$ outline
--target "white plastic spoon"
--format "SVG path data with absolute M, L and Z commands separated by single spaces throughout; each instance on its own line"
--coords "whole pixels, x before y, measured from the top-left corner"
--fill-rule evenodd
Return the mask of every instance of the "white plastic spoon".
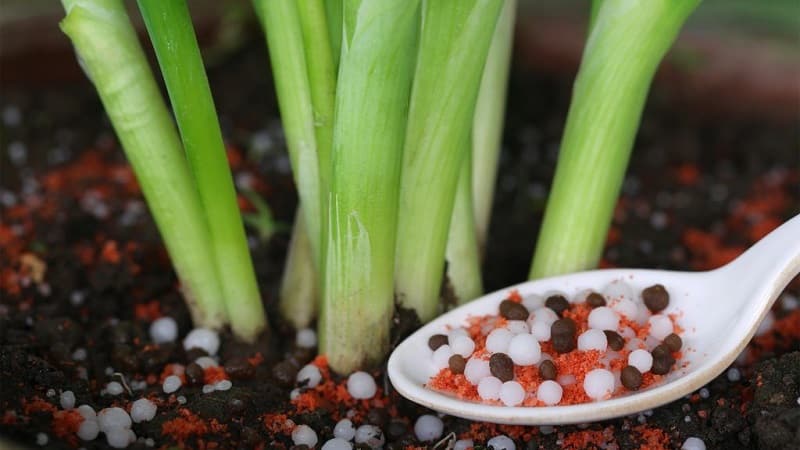
M 677 399 L 702 387 L 725 370 L 743 350 L 783 289 L 800 271 L 800 214 L 771 233 L 729 264 L 711 271 L 697 273 L 635 269 L 596 270 L 522 283 L 487 295 L 451 311 L 421 328 L 397 347 L 388 361 L 388 375 L 395 389 L 408 399 L 442 413 L 474 420 L 507 424 L 544 425 L 583 423 L 628 415 L 654 408 Z M 637 294 L 646 287 L 659 283 L 665 286 L 670 294 L 670 304 L 664 312 L 682 314 L 678 322 L 683 328 L 683 356 L 670 373 L 659 383 L 643 390 L 606 400 L 576 405 L 541 407 L 511 407 L 466 401 L 425 387 L 430 377 L 437 372 L 429 355 L 428 340 L 434 334 L 445 333 L 451 327 L 464 325 L 470 316 L 497 314 L 499 304 L 515 288 L 522 296 L 559 291 L 571 298 L 587 288 L 599 291 L 615 280 L 625 280 Z

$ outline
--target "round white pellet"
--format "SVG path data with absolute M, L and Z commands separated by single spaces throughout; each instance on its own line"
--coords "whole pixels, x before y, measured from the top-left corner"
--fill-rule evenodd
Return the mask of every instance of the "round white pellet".
M 70 410 L 74 408 L 76 399 L 74 393 L 68 390 L 61 393 L 60 396 L 60 404 L 63 410 Z
M 595 308 L 591 311 L 588 317 L 588 322 L 589 328 L 603 330 L 616 330 L 618 327 L 620 318 L 616 311 L 608 307 L 603 306 Z
M 631 300 L 627 298 L 623 298 L 618 300 L 611 303 L 611 308 L 618 313 L 626 318 L 630 320 L 636 320 L 638 316 L 639 312 L 639 308 L 635 301 Z
M 385 443 L 385 438 L 383 432 L 378 426 L 366 424 L 357 428 L 355 433 L 354 440 L 356 444 L 365 444 L 374 449 L 382 448 Z
M 115 395 L 114 396 L 122 394 L 124 392 L 124 388 L 123 387 L 119 382 L 114 381 L 109 383 L 108 383 L 105 388 L 106 392 L 111 395 Z
M 377 388 L 374 378 L 369 374 L 362 371 L 351 373 L 347 380 L 347 389 L 351 396 L 356 399 L 369 399 L 375 396 Z
M 631 300 L 635 299 L 633 290 L 630 285 L 625 282 L 621 280 L 617 280 L 608 284 L 603 288 L 602 292 L 608 299 L 615 300 L 624 299 Z
M 444 344 L 435 350 L 432 355 L 432 359 L 434 364 L 437 369 L 443 369 L 449 366 L 449 358 L 454 354 L 451 348 L 448 344 Z
M 178 335 L 178 327 L 176 321 L 171 317 L 166 316 L 157 319 L 150 324 L 149 333 L 152 341 L 158 344 L 165 343 L 174 342 Z
M 97 420 L 97 414 L 94 409 L 90 406 L 85 404 L 81 404 L 77 409 L 77 410 L 81 415 L 84 419 L 89 420 L 94 419 L 92 420 Z
M 201 388 L 203 394 L 208 394 L 213 392 L 216 390 L 214 385 L 208 384 L 206 384 L 202 386 L 202 390 Z
M 555 381 L 551 380 L 546 380 L 539 385 L 536 393 L 537 399 L 549 406 L 558 404 L 561 400 L 563 393 L 563 389 L 561 385 Z
M 111 408 L 106 408 L 100 411 L 97 416 L 98 423 L 101 431 L 105 432 L 113 428 L 130 428 L 132 423 L 131 418 L 125 410 L 119 407 L 109 407 Z
M 586 374 L 583 384 L 584 390 L 589 397 L 595 400 L 599 400 L 607 398 L 611 395 L 615 386 L 615 378 L 612 372 L 604 369 L 594 369 Z
M 501 402 L 507 406 L 516 406 L 522 403 L 525 398 L 525 390 L 520 383 L 513 381 L 508 381 L 502 384 L 499 395 Z
M 736 382 L 740 381 L 741 377 L 741 372 L 736 368 L 731 367 L 726 373 L 727 377 L 730 382 Z
M 668 316 L 660 314 L 655 314 L 648 319 L 649 329 L 649 334 L 658 340 L 662 340 L 672 333 L 673 333 L 673 325 L 671 320 Z
M 435 440 L 440 438 L 443 432 L 443 421 L 436 415 L 421 415 L 416 421 L 414 425 L 414 433 L 418 440 L 424 442 Z
M 157 407 L 155 403 L 146 398 L 140 398 L 132 403 L 130 415 L 133 422 L 136 423 L 144 422 L 152 420 L 155 416 L 157 409 Z
M 474 447 L 474 441 L 471 439 L 460 439 L 455 442 L 453 446 L 453 450 L 466 450 L 471 448 Z
M 453 353 L 457 354 L 465 358 L 469 357 L 473 353 L 475 346 L 474 342 L 469 336 L 460 335 L 456 336 L 452 336 L 449 341 L 449 345 Z
M 76 434 L 82 440 L 87 441 L 91 441 L 97 438 L 100 431 L 99 424 L 96 419 L 84 419 L 81 423 Z
M 174 392 L 178 390 L 182 386 L 182 382 L 180 378 L 176 375 L 170 375 L 163 380 L 162 387 L 163 392 L 169 394 Z
M 531 334 L 540 342 L 550 341 L 551 336 L 551 325 L 549 325 L 544 321 L 538 320 L 534 320 L 531 324 Z
M 298 372 L 296 377 L 297 383 L 304 383 L 305 381 L 307 387 L 312 388 L 316 387 L 320 383 L 322 379 L 322 375 L 318 367 L 312 364 L 308 364 L 302 368 Z
M 351 443 L 347 441 L 340 438 L 334 438 L 325 442 L 320 450 L 352 450 L 353 447 Z
M 480 397 L 484 400 L 495 400 L 499 399 L 502 386 L 503 382 L 497 378 L 493 376 L 489 376 L 482 379 L 478 384 L 477 390 Z
M 488 351 L 492 353 L 506 353 L 510 342 L 513 336 L 511 332 L 503 328 L 498 328 L 489 333 L 486 340 L 485 346 Z
M 490 365 L 488 360 L 484 360 L 476 357 L 468 359 L 465 365 L 464 374 L 466 378 L 471 384 L 476 385 L 484 378 L 491 375 Z
M 605 352 L 607 348 L 607 338 L 603 330 L 592 328 L 586 331 L 579 336 L 577 342 L 577 348 L 582 351 L 597 350 Z
M 195 328 L 184 338 L 183 345 L 185 350 L 189 350 L 193 348 L 199 348 L 205 351 L 209 355 L 216 355 L 220 345 L 220 341 L 218 333 L 213 330 L 205 328 Z
M 492 438 L 487 441 L 487 447 L 491 448 L 495 450 L 517 450 L 514 441 L 507 436 L 503 435 L 499 435 Z
M 594 291 L 590 289 L 584 289 L 576 294 L 571 300 L 571 303 L 576 304 L 580 304 L 585 303 L 589 295 L 596 291 Z
M 45 446 L 49 442 L 49 438 L 47 434 L 40 432 L 36 434 L 36 441 L 37 445 L 41 446 Z
M 536 294 L 527 294 L 521 301 L 522 305 L 526 307 L 529 312 L 533 312 L 535 310 L 544 306 L 545 300 L 543 296 Z
M 232 382 L 231 381 L 226 379 L 227 380 L 222 380 L 218 381 L 214 386 L 215 391 L 225 391 L 229 390 L 232 386 Z
M 295 342 L 298 347 L 303 348 L 312 348 L 316 347 L 317 343 L 317 337 L 316 332 L 312 329 L 306 328 L 306 329 L 297 330 Z
M 535 310 L 532 314 L 532 319 L 530 316 L 528 321 L 542 321 L 550 325 L 551 325 L 560 318 L 558 316 L 552 309 L 546 307 L 542 307 Z
M 518 334 L 511 339 L 508 348 L 508 355 L 516 365 L 526 366 L 538 363 L 541 358 L 541 348 L 535 336 L 528 334 Z
M 297 425 L 293 430 L 291 434 L 292 441 L 296 445 L 305 445 L 310 448 L 314 448 L 318 441 L 317 433 L 310 427 L 306 425 Z
M 634 367 L 639 370 L 643 374 L 649 371 L 652 367 L 653 362 L 653 358 L 651 353 L 642 349 L 638 349 L 631 352 L 628 356 L 628 364 Z
M 529 327 L 527 322 L 523 320 L 509 320 L 504 327 L 513 334 L 529 333 L 530 331 Z
M 217 361 L 215 359 L 208 356 L 201 356 L 194 361 L 194 363 L 199 365 L 201 368 L 206 369 L 210 367 L 216 367 L 219 365 Z
M 301 391 L 299 388 L 295 388 L 290 391 L 289 397 L 292 401 L 299 397 L 301 393 Z
M 126 448 L 131 442 L 135 441 L 135 435 L 131 430 L 126 428 L 115 427 L 104 431 L 106 435 L 106 439 L 109 446 L 113 448 Z
M 355 427 L 350 419 L 341 419 L 335 426 L 333 432 L 334 437 L 343 439 L 349 441 L 353 439 L 355 435 Z
M 696 437 L 688 437 L 681 446 L 681 450 L 706 450 L 706 446 L 703 440 Z

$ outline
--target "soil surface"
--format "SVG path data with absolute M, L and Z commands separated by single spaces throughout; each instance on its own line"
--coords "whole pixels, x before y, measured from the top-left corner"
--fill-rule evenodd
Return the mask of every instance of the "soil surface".
M 60 407 L 59 393 L 72 390 L 78 405 L 130 407 L 132 401 L 146 396 L 159 406 L 154 420 L 132 425 L 138 440 L 128 448 L 291 448 L 294 424 L 309 424 L 323 442 L 332 437 L 333 424 L 342 417 L 381 426 L 388 448 L 444 448 L 457 438 L 474 439 L 477 448 L 502 433 L 516 439 L 517 449 L 679 448 L 688 437 L 700 437 L 710 449 L 800 449 L 800 282 L 796 279 L 780 298 L 764 326 L 732 368 L 698 392 L 660 408 L 629 417 L 578 426 L 540 427 L 501 426 L 446 417 L 441 441 L 421 444 L 413 435 L 414 420 L 429 412 L 396 396 L 379 368 L 375 372 L 380 394 L 368 402 L 351 399 L 339 378 L 329 376 L 323 357 L 294 345 L 294 332 L 281 322 L 276 311 L 277 289 L 289 236 L 281 232 L 265 243 L 250 229 L 253 257 L 274 332 L 272 339 L 244 346 L 223 333 L 218 369 L 199 370 L 189 364 L 203 354 L 184 351 L 180 343 L 153 344 L 147 329 L 161 315 L 176 319 L 181 338 L 192 328 L 163 247 L 95 92 L 87 84 L 32 90 L 17 88 L 3 89 L 0 144 L 0 435 L 25 447 L 108 449 L 104 436 L 86 443 L 74 435 L 82 419 Z M 721 266 L 800 209 L 799 130 L 792 124 L 729 120 L 718 122 L 700 110 L 674 110 L 668 95 L 655 93 L 648 104 L 603 259 L 603 265 L 700 270 Z M 569 99 L 571 81 L 517 68 L 512 77 L 506 133 L 484 273 L 487 291 L 524 280 L 550 184 Z M 252 45 L 209 73 L 238 187 L 263 195 L 279 221 L 290 222 L 296 202 L 262 45 Z M 289 401 L 298 367 L 312 361 L 322 369 L 323 383 Z M 393 335 L 398 339 L 418 326 L 407 313 L 397 313 Z M 178 373 L 184 368 L 184 385 L 174 394 L 163 394 L 161 380 Z M 202 385 L 230 378 L 233 388 L 203 394 Z M 125 386 L 122 394 L 110 395 L 105 388 L 113 380 Z M 240 198 L 245 213 L 253 208 Z

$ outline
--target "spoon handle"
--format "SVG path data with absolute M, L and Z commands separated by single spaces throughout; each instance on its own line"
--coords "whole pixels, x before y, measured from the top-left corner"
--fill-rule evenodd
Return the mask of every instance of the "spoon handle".
M 785 287 L 800 271 L 800 213 L 773 231 L 756 243 L 736 259 L 715 271 L 728 283 L 732 283 L 744 290 L 749 290 L 759 298 L 770 299 L 770 306 Z

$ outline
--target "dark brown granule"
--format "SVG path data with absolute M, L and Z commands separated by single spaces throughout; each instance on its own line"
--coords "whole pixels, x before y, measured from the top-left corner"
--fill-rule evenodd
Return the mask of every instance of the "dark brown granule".
M 225 362 L 224 365 L 225 372 L 233 379 L 248 379 L 253 377 L 255 373 L 255 368 L 251 365 L 247 359 L 241 356 L 234 356 Z
M 443 334 L 437 334 L 430 337 L 428 343 L 429 348 L 434 351 L 443 345 L 448 344 L 448 337 Z
M 289 448 L 289 450 L 310 450 L 310 448 L 308 445 L 304 444 L 300 444 L 298 445 L 294 445 Z
M 552 338 L 552 344 L 554 349 L 559 353 L 568 353 L 576 348 L 576 341 L 574 335 L 567 335 L 561 336 L 554 335 Z
M 396 440 L 400 438 L 406 434 L 408 427 L 406 423 L 400 420 L 395 419 L 391 420 L 386 428 L 386 433 L 389 440 Z
M 664 286 L 660 284 L 656 284 L 647 288 L 642 291 L 642 298 L 647 308 L 653 313 L 657 313 L 665 309 L 669 303 L 669 295 Z
M 546 299 L 545 304 L 546 307 L 554 311 L 560 317 L 562 316 L 563 312 L 569 308 L 569 302 L 564 296 L 560 295 L 552 295 Z
M 595 308 L 599 307 L 606 306 L 606 301 L 603 295 L 595 292 L 591 292 L 587 297 L 586 302 L 591 308 Z
M 299 369 L 295 363 L 290 360 L 283 360 L 272 367 L 272 375 L 279 385 L 286 387 L 294 385 Z
M 625 343 L 624 338 L 620 334 L 615 331 L 611 330 L 604 330 L 604 334 L 606 335 L 608 346 L 611 350 L 615 351 L 619 351 L 623 348 Z
M 500 315 L 508 320 L 526 320 L 529 315 L 527 308 L 520 303 L 509 300 L 504 300 L 500 303 L 499 310 Z
M 638 390 L 642 383 L 642 375 L 640 371 L 635 367 L 628 365 L 622 369 L 621 374 L 621 381 L 624 387 L 630 390 Z
M 682 346 L 682 340 L 676 333 L 672 333 L 663 340 L 663 344 L 667 346 L 671 352 L 676 352 L 680 350 Z
M 664 344 L 660 344 L 651 351 L 653 358 L 653 364 L 651 370 L 652 373 L 658 375 L 663 375 L 668 373 L 671 369 L 675 361 L 669 348 Z
M 514 365 L 512 359 L 507 355 L 503 353 L 495 353 L 489 358 L 491 374 L 503 382 L 511 381 L 514 376 Z
M 375 425 L 381 428 L 384 428 L 388 422 L 390 417 L 388 412 L 385 408 L 377 407 L 372 407 L 367 413 L 367 423 L 370 424 Z
M 186 366 L 185 373 L 186 379 L 189 385 L 198 385 L 203 384 L 204 380 L 204 370 L 198 363 L 192 363 Z
M 568 318 L 564 318 L 555 321 L 551 327 L 551 336 L 555 338 L 556 337 L 571 337 L 575 335 L 577 328 L 576 324 L 573 319 Z
M 455 374 L 460 374 L 464 372 L 466 361 L 464 357 L 458 354 L 454 354 L 449 358 L 448 362 L 450 370 Z
M 552 380 L 556 379 L 557 375 L 557 369 L 554 363 L 550 360 L 544 360 L 539 366 L 539 373 L 540 377 L 544 380 Z

